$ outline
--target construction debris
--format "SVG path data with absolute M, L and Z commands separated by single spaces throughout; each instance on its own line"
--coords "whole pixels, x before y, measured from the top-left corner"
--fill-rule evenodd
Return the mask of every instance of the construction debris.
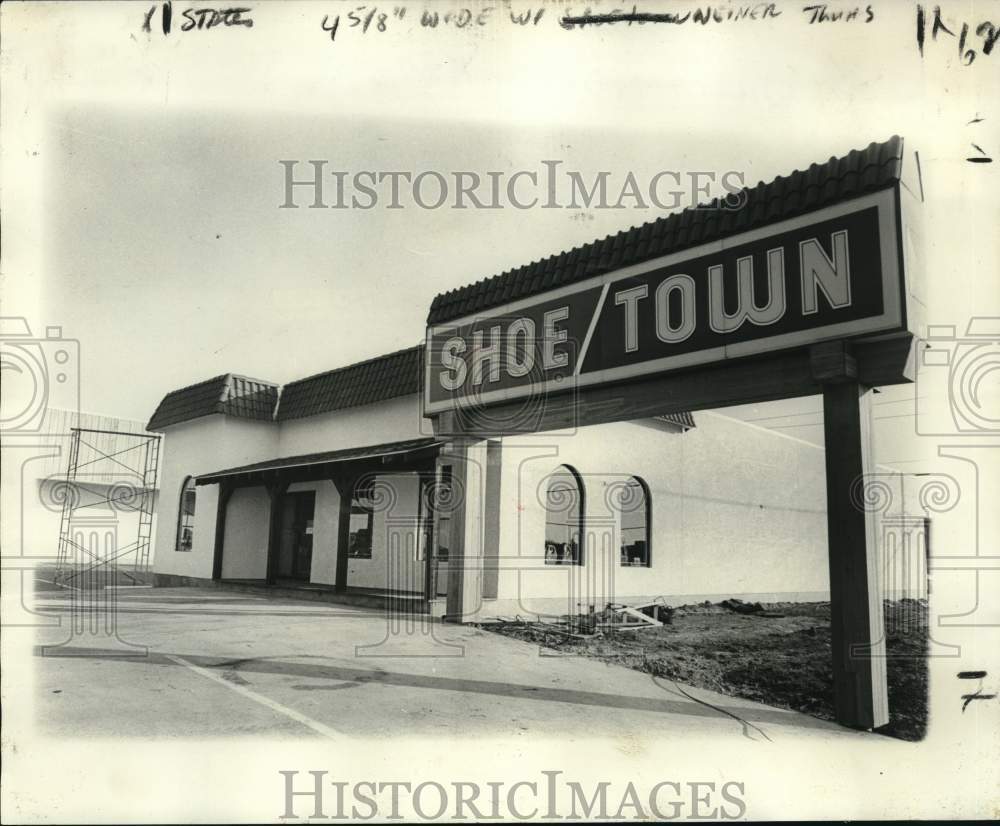
M 497 618 L 481 622 L 482 627 L 521 627 L 535 635 L 545 636 L 552 634 L 565 639 L 583 639 L 606 632 L 611 632 L 658 628 L 672 623 L 675 609 L 663 603 L 661 597 L 653 601 L 637 605 L 607 604 L 603 610 L 597 611 L 594 605 L 589 605 L 586 612 L 573 615 L 563 615 L 559 617 L 548 617 L 538 616 L 528 620 L 518 616 L 512 618 Z
M 764 609 L 761 603 L 757 602 L 753 603 L 748 603 L 736 598 L 724 600 L 720 603 L 723 607 L 740 614 L 752 614 L 762 612 Z
M 781 618 L 786 615 L 778 612 L 766 610 L 760 602 L 748 603 L 736 598 L 731 599 L 723 600 L 720 605 L 736 613 L 747 615 L 751 615 L 766 618 Z
M 674 609 L 659 601 L 632 606 L 608 604 L 603 612 L 597 624 L 598 628 L 615 631 L 656 628 L 672 622 Z

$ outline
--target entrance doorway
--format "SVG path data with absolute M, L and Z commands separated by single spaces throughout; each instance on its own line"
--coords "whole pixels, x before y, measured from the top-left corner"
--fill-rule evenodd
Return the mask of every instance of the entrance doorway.
M 311 573 L 315 501 L 315 491 L 287 492 L 282 501 L 281 541 L 279 549 L 278 572 L 279 577 L 309 583 Z

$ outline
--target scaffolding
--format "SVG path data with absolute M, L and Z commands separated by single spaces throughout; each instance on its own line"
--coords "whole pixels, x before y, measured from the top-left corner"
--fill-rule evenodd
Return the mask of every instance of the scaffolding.
M 119 574 L 133 584 L 143 584 L 148 572 L 161 436 L 154 434 L 80 428 L 72 428 L 67 470 L 59 494 L 62 504 L 55 576 L 56 583 L 77 590 L 88 590 L 121 584 Z M 117 530 L 119 512 L 132 512 L 138 515 L 135 541 L 119 548 Z M 98 511 L 111 512 L 111 516 L 101 515 Z M 130 567 L 126 557 L 133 556 Z

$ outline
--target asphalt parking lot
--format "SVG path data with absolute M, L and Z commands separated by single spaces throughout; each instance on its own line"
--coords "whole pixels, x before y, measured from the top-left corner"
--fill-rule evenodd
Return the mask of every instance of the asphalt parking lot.
M 691 732 L 771 740 L 796 737 L 853 738 L 869 736 L 803 715 L 672 683 L 622 667 L 541 651 L 537 646 L 472 627 L 445 624 L 418 617 L 390 617 L 370 609 L 191 588 L 117 590 L 117 634 L 108 634 L 104 625 L 91 626 L 93 602 L 58 591 L 37 594 L 35 609 L 61 617 L 60 626 L 36 629 L 32 653 L 36 723 L 40 730 L 55 736 L 188 737 L 267 736 L 343 738 L 462 733 L 467 734 L 588 736 Z M 73 618 L 84 633 L 69 634 Z

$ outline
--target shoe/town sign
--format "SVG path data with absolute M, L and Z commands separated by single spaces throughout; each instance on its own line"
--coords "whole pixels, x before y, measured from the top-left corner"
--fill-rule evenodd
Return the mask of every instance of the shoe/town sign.
M 425 412 L 431 414 L 466 403 L 489 404 L 572 386 L 581 387 L 821 342 L 905 329 L 896 190 L 888 189 L 790 219 L 598 276 L 428 329 Z

